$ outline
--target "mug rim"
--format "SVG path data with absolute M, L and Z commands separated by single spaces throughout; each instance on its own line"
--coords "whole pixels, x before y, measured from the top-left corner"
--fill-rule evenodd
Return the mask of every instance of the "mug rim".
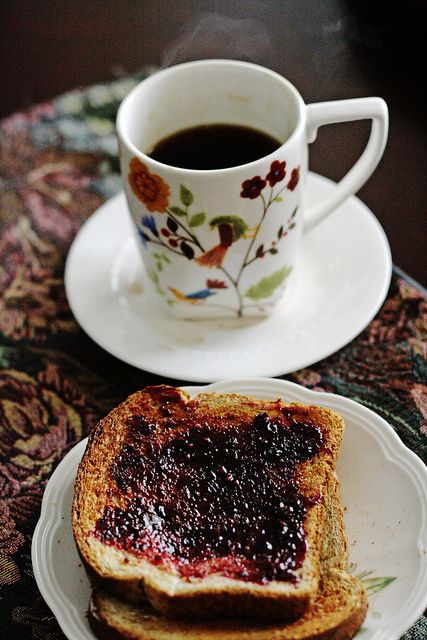
M 282 75 L 266 67 L 251 62 L 229 59 L 218 59 L 205 59 L 185 62 L 162 69 L 139 82 L 127 95 L 120 104 L 116 119 L 116 129 L 119 140 L 135 155 L 155 169 L 171 170 L 183 175 L 189 175 L 218 176 L 257 166 L 261 162 L 273 160 L 277 157 L 277 153 L 283 150 L 297 138 L 305 124 L 305 104 L 301 95 L 294 85 Z M 124 120 L 126 116 L 126 109 L 140 91 L 143 85 L 156 82 L 160 75 L 164 77 L 183 67 L 198 66 L 213 66 L 221 64 L 237 67 L 250 67 L 262 72 L 278 81 L 283 85 L 294 95 L 298 109 L 298 121 L 290 136 L 276 149 L 271 153 L 250 162 L 230 167 L 215 169 L 191 169 L 167 164 L 156 160 L 139 149 L 130 139 L 125 130 Z

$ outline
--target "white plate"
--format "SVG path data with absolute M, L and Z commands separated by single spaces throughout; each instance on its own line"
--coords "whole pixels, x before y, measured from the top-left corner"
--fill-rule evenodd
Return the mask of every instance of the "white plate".
M 254 378 L 219 382 L 207 387 L 185 387 L 193 395 L 204 389 L 249 394 L 265 398 L 281 397 L 285 400 L 319 404 L 333 409 L 342 415 L 346 422 L 346 432 L 338 463 L 338 472 L 342 485 L 341 490 L 350 549 L 350 561 L 355 564 L 355 573 L 368 572 L 365 584 L 371 591 L 383 576 L 395 578 L 390 584 L 370 597 L 370 606 L 364 625 L 363 640 L 397 640 L 420 616 L 427 604 L 427 470 L 418 457 L 405 447 L 389 425 L 372 411 L 344 397 L 311 391 L 288 381 Z M 86 445 L 84 439 L 70 451 L 54 472 L 44 494 L 40 519 L 34 533 L 32 545 L 32 558 L 35 577 L 40 590 L 69 640 L 87 640 L 95 638 L 88 625 L 86 614 L 90 593 L 90 586 L 73 541 L 70 516 L 75 474 Z
M 78 322 L 91 338 L 107 351 L 122 360 L 139 368 L 176 379 L 202 382 L 246 376 L 275 376 L 294 371 L 318 361 L 341 348 L 365 328 L 377 312 L 387 293 L 392 269 L 389 245 L 382 229 L 372 212 L 357 198 L 351 197 L 326 220 L 303 239 L 301 254 L 295 270 L 294 282 L 274 316 L 264 319 L 189 321 L 169 318 L 160 311 L 146 279 L 133 235 L 124 194 L 120 194 L 106 203 L 85 223 L 75 239 L 68 256 L 65 275 L 65 286 L 71 308 Z M 307 182 L 309 203 L 326 196 L 334 186 L 333 182 L 311 173 Z

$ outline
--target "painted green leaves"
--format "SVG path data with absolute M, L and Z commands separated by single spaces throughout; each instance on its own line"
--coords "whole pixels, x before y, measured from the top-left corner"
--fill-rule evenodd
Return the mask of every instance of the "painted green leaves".
M 366 571 L 356 574 L 363 584 L 366 590 L 368 597 L 382 590 L 388 586 L 396 580 L 396 577 L 391 576 L 387 576 L 367 577 L 372 575 L 374 571 Z
M 398 578 L 394 576 L 373 576 L 374 572 L 373 570 L 366 570 L 355 574 L 356 566 L 354 563 L 350 563 L 348 569 L 349 573 L 356 575 L 362 583 L 369 598 L 381 591 L 393 583 Z M 368 627 L 362 626 L 358 631 L 357 636 L 360 636 L 368 630 Z M 377 611 L 372 611 L 372 618 L 381 619 L 381 613 Z
M 185 207 L 185 209 L 179 206 L 174 205 L 169 207 L 169 212 L 176 216 L 181 217 L 187 216 L 187 212 L 186 209 L 193 203 L 194 199 L 193 193 L 184 185 L 181 183 L 179 195 L 181 204 Z M 204 220 L 198 224 L 202 224 Z M 197 225 L 190 225 L 191 226 L 199 226 Z M 199 213 L 195 215 L 200 215 Z
M 192 228 L 200 226 L 204 224 L 206 218 L 206 214 L 203 212 L 199 212 L 190 217 L 189 222 L 189 226 Z
M 193 203 L 194 199 L 193 193 L 184 185 L 182 183 L 180 186 L 180 200 L 185 209 L 179 206 L 172 206 L 168 208 L 169 213 L 179 217 L 187 217 L 189 227 L 194 228 L 203 225 L 206 219 L 206 215 L 205 212 L 199 212 L 194 214 L 190 216 L 187 210 L 189 206 Z
M 172 213 L 177 216 L 181 217 L 186 216 L 186 211 L 181 208 L 177 206 L 171 206 L 169 209 L 171 213 Z
M 155 263 L 157 271 L 162 272 L 164 267 L 164 263 L 166 265 L 171 263 L 170 259 L 166 253 L 153 252 L 153 258 L 155 259 Z M 154 281 L 152 277 L 151 279 Z
M 369 599 L 389 586 L 397 580 L 396 576 L 374 576 L 374 570 L 366 570 L 357 572 L 357 565 L 354 563 L 350 563 L 347 568 L 349 573 L 356 576 L 362 583 Z M 370 602 L 370 607 L 371 617 L 377 620 L 381 619 L 382 615 L 381 611 L 376 611 L 373 607 L 373 602 Z M 356 635 L 357 637 L 362 636 L 365 632 L 369 630 L 369 626 L 361 626 Z
M 248 298 L 255 301 L 265 298 L 269 298 L 273 293 L 284 281 L 289 275 L 292 269 L 289 265 L 282 268 L 263 278 L 256 284 L 251 286 L 245 291 L 243 295 Z
M 191 205 L 193 203 L 194 197 L 191 191 L 186 187 L 182 184 L 180 186 L 180 200 L 183 205 L 187 207 Z

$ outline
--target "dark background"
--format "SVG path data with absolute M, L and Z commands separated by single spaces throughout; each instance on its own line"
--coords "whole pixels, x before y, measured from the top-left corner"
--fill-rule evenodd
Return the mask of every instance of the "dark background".
M 423 0 L 407 0 L 403 2 L 365 0 L 98 0 L 0 0 L 0 117 L 73 88 L 133 73 L 149 65 L 164 66 L 185 60 L 209 57 L 239 58 L 264 64 L 284 75 L 296 85 L 307 102 L 375 95 L 383 96 L 390 108 L 390 130 L 389 141 L 381 164 L 359 195 L 378 217 L 389 238 L 395 264 L 427 286 L 426 162 L 425 53 L 427 3 Z M 352 165 L 365 144 L 369 129 L 367 121 L 322 128 L 311 150 L 311 169 L 336 180 Z

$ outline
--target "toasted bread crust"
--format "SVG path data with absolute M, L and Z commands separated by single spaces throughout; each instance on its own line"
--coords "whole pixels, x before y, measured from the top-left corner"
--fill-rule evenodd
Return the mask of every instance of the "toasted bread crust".
M 306 538 L 309 550 L 299 573 L 300 580 L 297 585 L 275 582 L 263 585 L 226 578 L 216 575 L 186 581 L 161 567 L 153 565 L 142 557 L 111 546 L 107 547 L 91 533 L 106 504 L 112 501 L 118 506 L 123 497 L 111 490 L 108 471 L 126 439 L 126 430 L 123 426 L 136 412 L 140 412 L 154 420 L 161 421 L 163 417 L 159 407 L 145 389 L 132 395 L 98 424 L 92 432 L 76 478 L 72 521 L 76 545 L 93 583 L 130 602 L 143 602 L 147 599 L 160 612 L 169 616 L 197 616 L 236 615 L 292 619 L 300 617 L 313 603 L 319 586 L 322 536 L 329 482 L 333 474 L 343 431 L 343 420 L 331 411 L 318 407 L 293 404 L 303 414 L 328 433 L 327 451 L 299 467 L 298 486 L 305 496 L 313 500 L 313 506 L 309 509 L 305 523 Z M 214 415 L 215 419 L 243 425 L 262 411 L 274 418 L 286 405 L 278 401 L 269 401 L 232 394 L 210 394 L 202 393 L 191 403 L 196 413 Z M 186 403 L 191 402 L 187 393 L 180 391 L 181 398 Z
M 161 616 L 147 604 L 137 607 L 121 601 L 101 591 L 94 591 L 89 611 L 89 622 L 96 635 L 103 640 L 272 640 L 351 640 L 359 629 L 365 617 L 368 605 L 365 591 L 359 580 L 335 568 L 324 578 L 321 589 L 315 602 L 311 608 L 303 617 L 291 623 L 241 620 L 217 620 L 213 621 L 193 619 L 169 619 Z

